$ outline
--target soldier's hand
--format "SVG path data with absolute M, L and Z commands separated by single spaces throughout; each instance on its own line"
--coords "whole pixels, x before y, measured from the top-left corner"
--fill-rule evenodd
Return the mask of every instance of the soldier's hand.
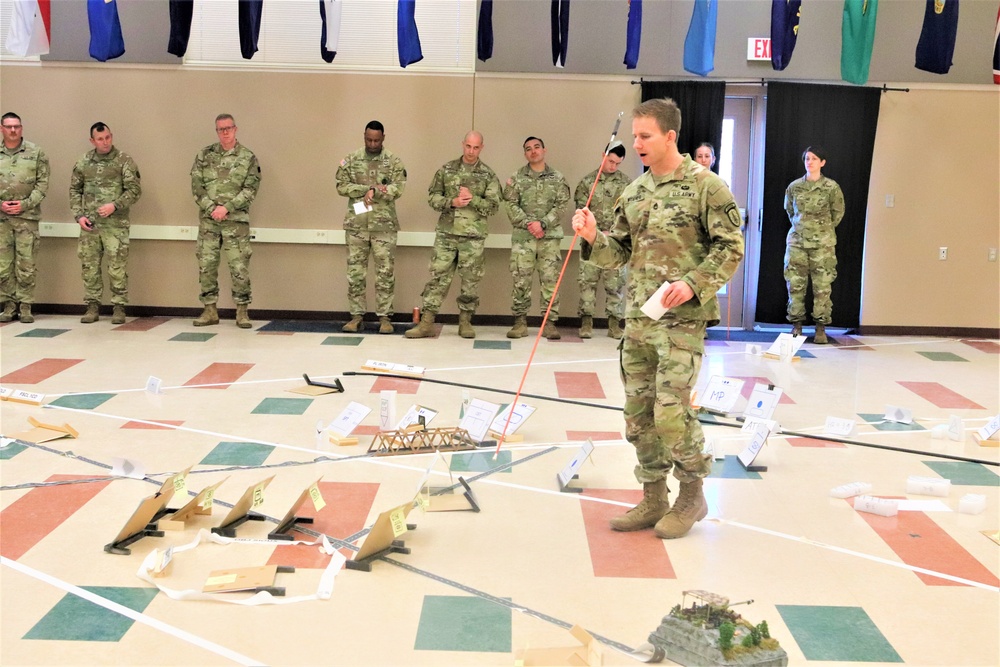
M 2 207 L 2 211 L 7 214 L 14 215 L 18 215 L 22 212 L 21 203 L 19 200 L 11 200 L 3 202 Z
M 596 219 L 591 211 L 587 207 L 576 211 L 572 219 L 572 229 L 577 233 L 588 243 L 593 244 L 596 238 Z
M 365 205 L 371 208 L 374 198 L 374 189 L 370 189 L 365 195 L 364 200 Z
M 223 205 L 218 205 L 212 210 L 211 217 L 213 220 L 220 221 L 224 220 L 228 216 L 228 211 Z
M 108 217 L 116 211 L 116 206 L 112 203 L 108 203 L 103 205 L 97 209 L 97 213 L 102 217 Z
M 530 233 L 537 239 L 542 239 L 545 233 L 540 222 L 538 221 L 532 221 L 527 224 L 527 228 Z
M 93 231 L 93 224 L 88 217 L 84 216 L 77 220 L 81 228 L 86 231 Z
M 688 301 L 694 297 L 694 293 L 689 284 L 682 280 L 677 280 L 669 285 L 664 292 L 661 301 L 662 306 L 669 309 L 680 305 Z

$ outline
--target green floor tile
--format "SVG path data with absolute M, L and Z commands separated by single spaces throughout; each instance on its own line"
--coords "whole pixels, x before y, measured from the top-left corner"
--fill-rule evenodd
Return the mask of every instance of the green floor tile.
M 464 651 L 510 653 L 512 649 L 512 622 L 510 609 L 478 597 L 442 596 L 426 596 L 423 602 L 414 649 L 421 650 Z
M 868 422 L 877 430 L 882 431 L 922 431 L 927 429 L 915 421 L 910 424 L 906 424 L 886 421 L 882 423 L 875 423 L 880 422 L 884 419 L 884 413 L 878 414 L 867 414 L 859 413 L 859 417 Z
M 27 445 L 12 442 L 5 447 L 0 448 L 0 460 L 7 460 L 12 458 L 21 452 L 27 449 Z
M 66 395 L 52 401 L 49 405 L 77 409 L 95 409 L 117 395 L 113 393 L 92 393 L 90 394 Z
M 201 460 L 200 465 L 226 465 L 257 466 L 262 464 L 273 450 L 273 446 L 257 443 L 235 442 L 220 442 L 211 452 Z
M 968 360 L 956 354 L 949 352 L 918 351 L 917 353 L 933 361 L 950 361 L 967 362 Z
M 17 335 L 17 337 L 27 337 L 48 338 L 52 338 L 67 332 L 67 329 L 52 329 L 36 328 Z
M 296 415 L 302 415 L 309 407 L 314 399 L 302 398 L 265 398 L 252 412 L 252 414 Z
M 992 470 L 983 465 L 978 463 L 951 461 L 923 461 L 923 463 L 943 478 L 950 480 L 953 485 L 968 486 L 980 486 L 995 487 L 1000 486 L 1000 477 Z
M 322 343 L 322 345 L 349 346 L 359 346 L 365 338 L 361 336 L 328 336 Z
M 24 639 L 70 641 L 119 641 L 133 624 L 133 620 L 72 594 L 67 594 L 25 634 Z M 138 612 L 143 612 L 159 591 L 153 588 L 99 587 L 81 587 L 90 592 Z
M 904 662 L 861 607 L 776 605 L 781 617 L 807 660 L 858 662 Z
M 737 456 L 733 455 L 726 455 L 723 461 L 712 461 L 712 471 L 709 476 L 714 478 L 735 479 L 761 479 L 760 473 L 756 472 L 748 472 L 739 461 Z
M 500 466 L 511 463 L 512 457 L 510 452 L 504 451 L 497 453 L 493 450 L 468 453 L 455 453 L 452 457 L 450 469 L 455 472 L 484 472 Z M 501 473 L 509 473 L 512 471 L 508 468 Z
M 476 340 L 473 345 L 473 349 L 511 350 L 511 341 L 506 341 Z
M 206 342 L 217 335 L 213 333 L 205 333 L 183 332 L 168 340 L 172 341 L 189 342 Z

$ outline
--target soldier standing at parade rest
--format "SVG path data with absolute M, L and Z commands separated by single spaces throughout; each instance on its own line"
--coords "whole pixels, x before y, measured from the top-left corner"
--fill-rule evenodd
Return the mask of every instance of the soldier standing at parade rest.
M 113 307 L 112 324 L 124 324 L 126 320 L 125 307 L 128 301 L 129 209 L 141 196 L 140 171 L 131 157 L 114 147 L 112 131 L 104 122 L 97 122 L 90 127 L 90 142 L 95 147 L 75 164 L 70 183 L 70 208 L 82 231 L 78 243 L 78 253 L 81 263 L 87 309 L 80 322 L 87 324 L 98 321 L 100 304 L 103 294 L 102 260 L 105 253 L 108 258 L 108 271 Z
M 546 151 L 543 140 L 529 136 L 522 145 L 528 163 L 509 178 L 503 191 L 503 205 L 512 226 L 510 270 L 513 276 L 512 305 L 514 325 L 505 335 L 514 339 L 527 336 L 527 313 L 531 305 L 531 291 L 533 275 L 537 270 L 539 277 L 543 313 L 552 304 L 550 314 L 542 333 L 549 340 L 559 340 L 561 336 L 555 324 L 558 319 L 558 293 L 553 296 L 562 261 L 560 249 L 563 232 L 560 219 L 570 200 L 570 187 L 563 175 L 546 164 Z
M 788 293 L 787 319 L 793 324 L 792 335 L 801 335 L 805 316 L 805 295 L 811 278 L 813 294 L 813 319 L 815 323 L 814 343 L 828 344 L 825 328 L 832 320 L 832 284 L 837 277 L 836 230 L 844 215 L 845 205 L 842 191 L 836 182 L 822 175 L 821 169 L 826 165 L 826 153 L 820 146 L 810 146 L 801 154 L 807 174 L 789 184 L 785 193 L 784 206 L 791 224 L 786 240 L 786 252 L 784 258 L 784 272 Z
M 604 269 L 581 258 L 578 272 L 580 296 L 579 314 L 581 319 L 580 337 L 586 339 L 592 338 L 593 318 L 595 309 L 597 285 L 602 282 L 605 290 L 605 310 L 608 320 L 608 336 L 617 339 L 623 335 L 620 320 L 623 316 L 622 301 L 625 277 L 624 267 Z M 623 172 L 619 171 L 619 167 L 625 156 L 625 148 L 619 142 L 608 151 L 589 209 L 594 213 L 598 227 L 603 232 L 608 232 L 612 226 L 614 209 L 620 195 L 632 179 Z M 586 206 L 589 194 L 597 175 L 597 169 L 583 177 L 577 186 L 573 196 L 578 209 Z
M 215 121 L 219 141 L 202 149 L 196 157 L 191 171 L 192 193 L 200 211 L 199 232 L 197 254 L 199 264 L 200 300 L 205 305 L 202 313 L 193 323 L 196 327 L 219 324 L 217 305 L 219 293 L 218 276 L 220 253 L 224 253 L 229 267 L 232 285 L 232 294 L 236 307 L 236 324 L 241 328 L 252 328 L 247 310 L 252 298 L 249 265 L 251 254 L 249 209 L 257 194 L 260 184 L 260 167 L 254 153 L 237 141 L 237 126 L 231 114 L 220 114 Z
M 344 224 L 348 254 L 347 266 L 348 302 L 351 320 L 341 328 L 344 332 L 355 333 L 361 328 L 366 308 L 366 291 L 369 257 L 373 257 L 376 274 L 376 314 L 379 319 L 379 334 L 393 334 L 392 318 L 395 280 L 394 273 L 394 257 L 399 226 L 394 202 L 403 194 L 406 182 L 406 170 L 401 160 L 383 146 L 385 134 L 383 124 L 374 119 L 365 126 L 364 136 L 365 146 L 349 155 L 341 161 L 336 176 L 338 193 L 349 199 Z
M 625 189 L 616 207 L 614 225 L 608 234 L 598 231 L 593 213 L 586 209 L 576 211 L 572 226 L 584 239 L 583 257 L 606 268 L 628 264 L 626 325 L 621 347 L 621 371 L 626 397 L 624 412 L 627 438 L 637 451 L 636 479 L 643 484 L 643 500 L 625 514 L 611 520 L 611 528 L 625 532 L 653 527 L 658 538 L 680 538 L 708 513 L 702 481 L 711 471 L 711 458 L 703 453 L 704 438 L 696 410 L 691 407 L 691 389 L 697 380 L 704 349 L 705 328 L 719 323 L 719 307 L 716 294 L 736 270 L 743 255 L 740 213 L 724 180 L 678 151 L 677 139 L 681 124 L 680 111 L 671 99 L 648 100 L 633 110 L 634 149 L 649 170 Z M 664 283 L 668 283 L 660 302 L 667 312 L 657 321 L 646 316 L 640 308 Z M 671 470 L 680 483 L 680 495 L 671 509 L 667 497 L 666 477 Z
M 484 275 L 485 265 L 484 255 L 488 218 L 498 210 L 500 198 L 500 186 L 495 172 L 479 159 L 483 144 L 482 134 L 476 131 L 469 131 L 462 141 L 463 154 L 461 158 L 448 162 L 436 172 L 428 189 L 428 201 L 431 208 L 440 212 L 430 266 L 430 278 L 423 291 L 421 319 L 418 325 L 406 332 L 406 338 L 421 338 L 434 336 L 434 319 L 457 271 L 461 280 L 461 291 L 457 301 L 459 308 L 459 335 L 464 338 L 475 338 L 472 318 L 479 304 L 479 285 Z
M 31 310 L 36 282 L 36 257 L 40 243 L 38 225 L 41 215 L 40 205 L 47 193 L 50 172 L 48 158 L 38 146 L 22 138 L 22 121 L 17 114 L 9 112 L 2 115 L 3 148 L 0 152 L 0 299 L 3 303 L 0 322 L 11 322 L 20 303 L 19 320 L 26 324 L 35 322 Z

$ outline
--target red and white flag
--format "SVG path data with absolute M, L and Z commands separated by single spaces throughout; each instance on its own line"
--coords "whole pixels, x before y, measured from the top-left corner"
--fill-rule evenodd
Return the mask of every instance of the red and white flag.
M 6 42 L 6 50 L 12 54 L 22 57 L 40 55 L 49 53 L 50 47 L 51 22 L 50 15 L 50 0 L 14 0 L 11 22 Z

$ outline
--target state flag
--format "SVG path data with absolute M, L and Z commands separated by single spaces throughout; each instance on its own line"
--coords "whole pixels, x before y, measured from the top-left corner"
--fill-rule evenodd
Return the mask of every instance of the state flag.
M 6 48 L 11 54 L 24 57 L 48 54 L 50 49 L 51 21 L 50 0 L 14 0 L 11 22 L 6 41 Z

